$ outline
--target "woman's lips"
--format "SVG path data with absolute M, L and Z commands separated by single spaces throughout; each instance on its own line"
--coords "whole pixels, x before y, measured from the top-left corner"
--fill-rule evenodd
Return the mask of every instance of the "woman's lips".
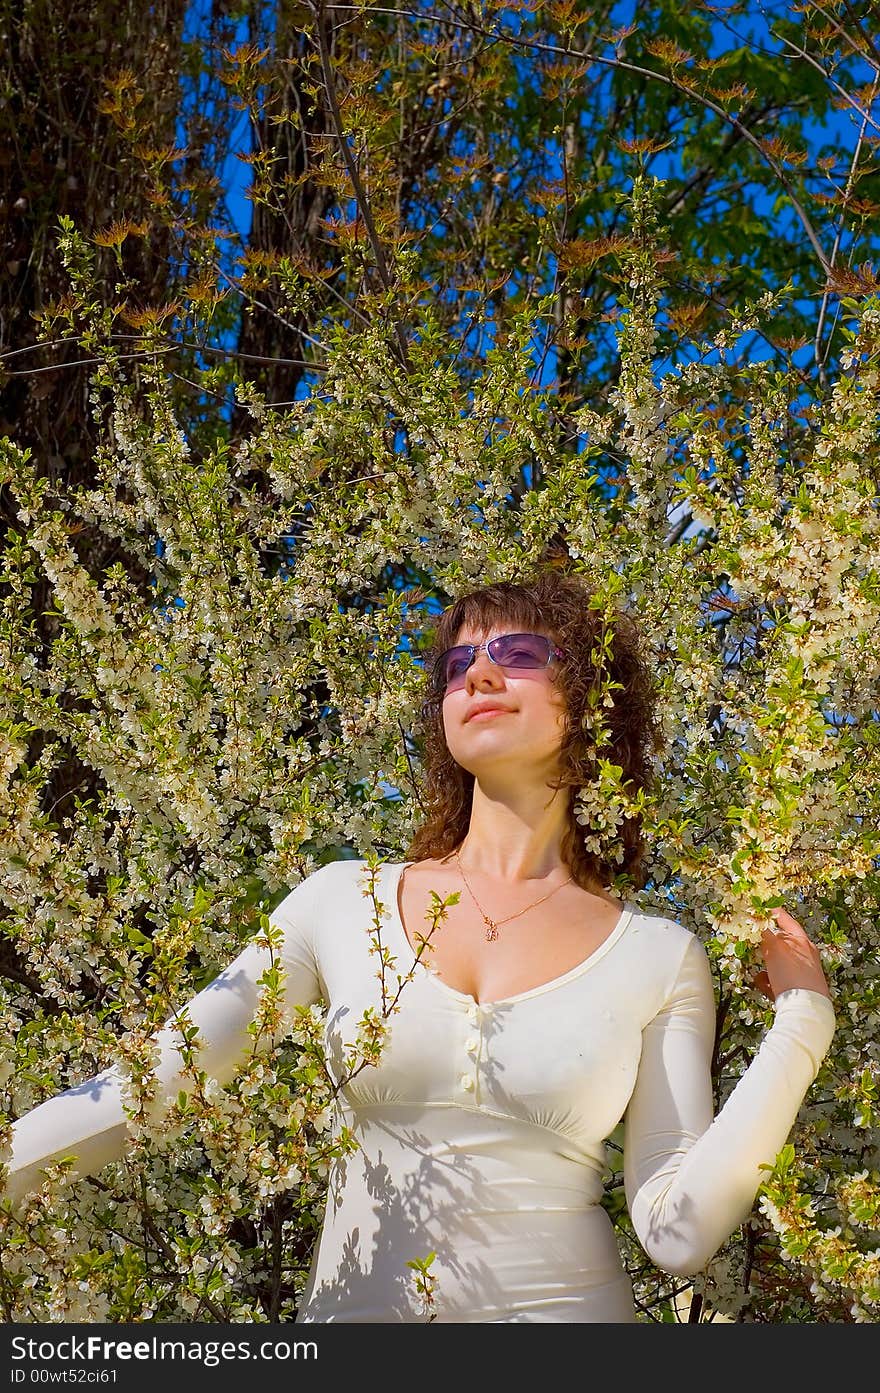
M 468 723 L 485 719 L 503 714 L 509 714 L 504 708 L 493 708 L 477 712 L 468 718 Z

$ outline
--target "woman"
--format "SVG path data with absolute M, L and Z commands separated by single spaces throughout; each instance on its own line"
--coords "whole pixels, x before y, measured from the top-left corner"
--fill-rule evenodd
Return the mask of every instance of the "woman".
M 487 586 L 461 598 L 442 615 L 433 641 L 425 716 L 426 820 L 409 849 L 410 860 L 380 867 L 384 936 L 404 985 L 377 1068 L 360 1070 L 341 1090 L 341 1115 L 359 1137 L 360 1149 L 333 1165 L 320 1239 L 298 1321 L 424 1321 L 410 1262 L 433 1253 L 433 1318 L 450 1321 L 632 1322 L 633 1294 L 601 1199 L 606 1140 L 624 1116 L 624 1188 L 635 1232 L 654 1263 L 673 1274 L 698 1272 L 748 1213 L 767 1163 L 783 1145 L 833 1036 L 834 1015 L 818 952 L 794 918 L 782 909 L 761 945 L 776 1018 L 752 1062 L 714 1121 L 710 1073 L 716 1014 L 708 956 L 697 937 L 671 919 L 642 912 L 606 889 L 616 871 L 641 886 L 644 846 L 635 819 L 624 822 L 610 866 L 575 821 L 576 790 L 597 773 L 591 694 L 604 674 L 612 680 L 613 706 L 602 708 L 608 747 L 633 794 L 650 783 L 649 745 L 658 743 L 653 691 L 635 628 L 622 613 L 606 625 L 578 581 L 548 569 L 526 584 Z M 303 879 L 271 916 L 282 929 L 287 1004 L 327 1003 L 327 1060 L 338 1079 L 365 1008 L 382 1004 L 361 861 L 337 861 Z M 92 1172 L 122 1152 L 125 1130 L 118 1073 L 112 1069 L 34 1109 L 16 1124 L 8 1194 L 26 1193 L 50 1159 L 76 1152 L 78 1172 Z M 199 1065 L 226 1082 L 245 1047 L 269 951 L 253 943 L 188 1007 L 204 1043 Z M 174 1031 L 165 1027 L 157 1073 L 169 1098 L 181 1087 Z M 456 895 L 436 930 L 428 931 L 431 906 Z

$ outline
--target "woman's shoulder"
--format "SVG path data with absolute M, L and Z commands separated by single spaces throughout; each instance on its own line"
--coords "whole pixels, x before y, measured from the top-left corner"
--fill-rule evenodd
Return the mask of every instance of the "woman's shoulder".
M 638 940 L 642 948 L 649 947 L 655 952 L 680 962 L 689 948 L 693 956 L 705 955 L 705 948 L 697 932 L 683 924 L 676 916 L 663 913 L 659 907 L 640 906 L 630 898 L 626 904 L 633 914 L 629 928 L 631 938 Z
M 644 991 L 645 1019 L 650 1019 L 666 1006 L 684 1000 L 690 1008 L 696 1000 L 708 1007 L 712 980 L 709 956 L 698 933 L 684 924 L 673 914 L 665 914 L 659 906 L 637 906 L 630 900 L 629 905 L 633 912 L 625 937 L 625 948 L 617 961 L 623 976 L 633 989 L 640 983 Z
M 326 862 L 310 871 L 281 899 L 273 913 L 280 917 L 288 915 L 308 903 L 316 901 L 324 905 L 337 896 L 347 897 L 353 890 L 368 894 L 371 881 L 368 863 L 364 858 L 341 857 Z M 395 870 L 401 863 L 387 861 L 379 863 L 373 883 L 377 892 L 383 870 Z

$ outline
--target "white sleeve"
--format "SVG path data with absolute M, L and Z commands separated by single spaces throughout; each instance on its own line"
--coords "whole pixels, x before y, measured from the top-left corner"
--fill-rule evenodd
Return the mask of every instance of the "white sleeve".
M 92 1078 L 40 1104 L 14 1123 L 9 1174 L 1 1197 L 16 1200 L 40 1185 L 42 1167 L 63 1157 L 75 1156 L 74 1174 L 92 1174 L 123 1155 L 127 1123 L 122 1102 L 123 1075 L 115 1065 Z M 254 1017 L 260 996 L 259 979 L 272 964 L 271 950 L 251 942 L 218 977 L 186 1004 L 189 1017 L 198 1030 L 200 1046 L 196 1065 L 223 1084 L 230 1080 L 251 1039 L 246 1028 Z M 284 931 L 280 957 L 285 969 L 284 1000 L 288 1014 L 295 1005 L 309 1005 L 320 999 L 321 992 L 313 943 L 316 872 L 299 883 L 269 917 Z M 181 1037 L 174 1025 L 168 1022 L 157 1035 L 160 1057 L 155 1073 L 160 1083 L 160 1097 L 169 1100 L 192 1087 L 191 1080 L 179 1073 L 183 1060 L 178 1048 Z
M 686 950 L 669 998 L 644 1030 L 637 1081 L 627 1109 L 624 1136 L 624 1175 L 627 1204 L 636 1234 L 649 1257 L 660 1269 L 679 1276 L 698 1273 L 749 1214 L 764 1173 L 760 1164 L 773 1162 L 786 1141 L 833 1036 L 836 1018 L 829 998 L 801 987 L 787 990 L 775 999 L 775 1019 L 756 1054 L 714 1120 L 710 1066 L 715 1034 L 715 1004 L 708 955 L 695 936 Z

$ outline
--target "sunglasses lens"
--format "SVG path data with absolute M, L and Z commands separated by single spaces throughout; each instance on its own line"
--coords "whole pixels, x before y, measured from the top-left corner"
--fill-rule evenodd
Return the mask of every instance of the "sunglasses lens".
M 492 657 L 500 664 L 515 668 L 537 668 L 547 666 L 550 654 L 550 641 L 543 636 L 531 634 L 515 634 L 502 636 L 492 644 Z
M 460 646 L 447 651 L 443 658 L 441 666 L 441 673 L 446 684 L 458 680 L 463 677 L 469 665 L 470 657 L 470 651 L 468 647 Z

